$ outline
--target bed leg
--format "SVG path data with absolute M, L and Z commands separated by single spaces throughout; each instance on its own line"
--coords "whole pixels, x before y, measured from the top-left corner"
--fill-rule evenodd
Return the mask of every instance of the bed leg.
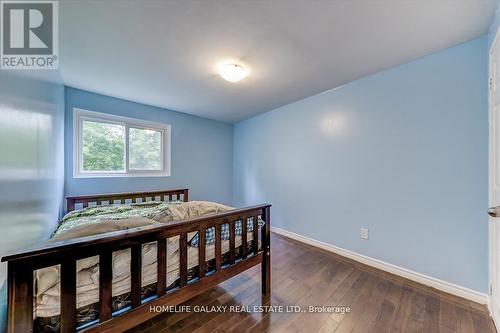
M 271 273 L 270 250 L 270 207 L 265 208 L 263 213 L 262 218 L 265 222 L 264 228 L 262 228 L 261 243 L 262 243 L 263 255 L 261 267 L 262 279 L 262 296 L 269 296 L 271 292 Z
M 33 271 L 29 263 L 25 263 L 17 264 L 9 262 L 8 265 L 8 333 L 27 332 L 33 332 Z

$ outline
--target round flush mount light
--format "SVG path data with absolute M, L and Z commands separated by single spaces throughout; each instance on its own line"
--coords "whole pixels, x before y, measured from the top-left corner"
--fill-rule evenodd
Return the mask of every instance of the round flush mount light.
M 219 71 L 220 76 L 224 79 L 230 82 L 237 82 L 241 80 L 246 77 L 247 73 L 243 67 L 237 64 L 227 64 L 220 66 Z

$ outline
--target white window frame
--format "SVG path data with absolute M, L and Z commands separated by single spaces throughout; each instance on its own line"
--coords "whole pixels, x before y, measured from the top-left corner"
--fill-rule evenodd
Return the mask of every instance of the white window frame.
M 114 177 L 165 177 L 170 176 L 171 148 L 171 128 L 170 124 L 148 121 L 85 110 L 77 108 L 73 108 L 73 178 L 91 178 Z M 121 125 L 125 127 L 125 171 L 90 172 L 83 170 L 83 156 L 82 152 L 83 138 L 83 132 L 82 127 L 83 121 L 94 121 Z M 129 128 L 145 129 L 149 129 L 161 132 L 162 138 L 161 152 L 162 156 L 162 161 L 161 170 L 129 170 Z

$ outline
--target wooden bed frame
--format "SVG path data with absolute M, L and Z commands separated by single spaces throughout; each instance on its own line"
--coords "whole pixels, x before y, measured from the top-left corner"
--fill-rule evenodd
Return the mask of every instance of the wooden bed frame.
M 99 322 L 81 332 L 121 332 L 131 328 L 159 314 L 150 310 L 150 306 L 177 305 L 256 265 L 261 264 L 262 280 L 262 295 L 270 295 L 270 205 L 263 204 L 176 222 L 163 226 L 149 226 L 68 240 L 54 242 L 41 247 L 15 252 L 2 258 L 2 262 L 8 262 L 8 332 L 32 333 L 34 328 L 33 311 L 33 279 L 35 270 L 55 265 L 60 265 L 60 293 L 61 297 L 60 314 L 60 333 L 76 332 L 76 260 L 99 255 Z M 131 310 L 113 317 L 111 302 L 112 296 L 112 252 L 131 248 Z M 109 194 L 72 197 L 67 198 L 68 211 L 74 210 L 76 205 L 89 206 L 93 204 L 100 205 L 132 202 L 154 200 L 168 201 L 177 200 L 188 201 L 188 189 L 183 189 L 150 192 Z M 187 281 L 187 253 L 188 247 L 187 236 L 188 232 L 199 231 L 200 244 L 205 244 L 205 229 L 216 227 L 215 252 L 215 271 L 206 274 L 205 246 L 198 246 L 199 270 L 199 279 Z M 142 244 L 156 241 L 158 245 L 157 256 L 157 297 L 147 302 L 141 300 Z M 166 239 L 175 236 L 180 236 L 179 249 L 180 253 L 179 266 L 180 273 L 179 288 L 167 291 L 166 281 L 167 269 Z M 248 218 L 253 218 L 253 240 L 252 249 L 258 249 L 258 215 L 265 221 L 265 226 L 261 228 L 261 249 L 247 254 L 247 223 L 242 223 L 242 253 L 240 261 L 235 259 L 235 222 L 239 220 L 246 222 Z M 230 224 L 230 234 L 229 265 L 222 266 L 221 239 L 221 228 L 223 224 Z

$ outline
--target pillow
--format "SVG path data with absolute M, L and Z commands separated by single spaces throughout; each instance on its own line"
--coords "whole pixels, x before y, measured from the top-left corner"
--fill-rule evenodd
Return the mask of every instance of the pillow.
M 224 205 L 217 203 L 205 201 L 188 201 L 190 202 L 185 202 L 175 205 L 171 205 L 166 209 L 170 212 L 165 216 L 158 221 L 164 223 L 179 220 L 189 219 L 193 218 L 226 211 L 234 209 L 234 208 Z

